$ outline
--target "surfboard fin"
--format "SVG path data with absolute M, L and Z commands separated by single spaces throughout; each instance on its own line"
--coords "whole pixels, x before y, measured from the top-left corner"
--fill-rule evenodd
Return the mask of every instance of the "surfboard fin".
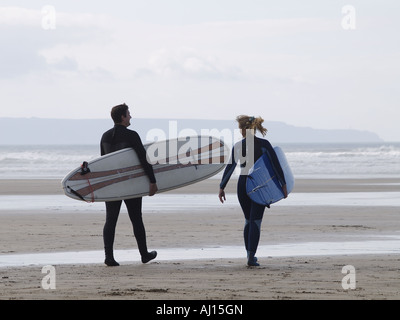
M 83 197 L 82 195 L 81 195 L 76 191 L 71 188 L 72 187 L 67 186 L 67 187 L 70 191 L 72 193 L 81 199 L 81 200 L 86 201 Z

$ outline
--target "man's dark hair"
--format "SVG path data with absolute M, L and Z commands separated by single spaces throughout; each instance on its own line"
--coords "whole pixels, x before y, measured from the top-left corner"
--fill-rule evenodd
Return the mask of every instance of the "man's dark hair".
M 126 116 L 127 110 L 128 110 L 128 106 L 124 103 L 113 107 L 111 111 L 111 116 L 115 124 L 121 123 L 122 121 L 122 116 Z

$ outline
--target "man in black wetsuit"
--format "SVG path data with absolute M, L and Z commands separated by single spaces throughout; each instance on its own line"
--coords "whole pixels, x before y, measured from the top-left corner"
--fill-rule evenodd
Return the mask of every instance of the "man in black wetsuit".
M 134 149 L 149 180 L 149 196 L 153 196 L 158 190 L 155 177 L 152 166 L 147 162 L 145 149 L 137 132 L 127 129 L 130 124 L 131 115 L 128 107 L 125 103 L 112 108 L 111 115 L 114 122 L 114 127 L 104 133 L 101 139 L 101 156 L 119 150 L 130 147 Z M 124 200 L 133 228 L 134 235 L 136 239 L 142 262 L 146 263 L 157 257 L 157 251 L 148 252 L 147 247 L 145 229 L 142 218 L 142 197 Z M 106 202 L 106 220 L 103 231 L 103 235 L 105 252 L 105 264 L 108 266 L 118 266 L 119 264 L 115 260 L 113 254 L 113 246 L 114 242 L 116 225 L 120 211 L 122 200 Z

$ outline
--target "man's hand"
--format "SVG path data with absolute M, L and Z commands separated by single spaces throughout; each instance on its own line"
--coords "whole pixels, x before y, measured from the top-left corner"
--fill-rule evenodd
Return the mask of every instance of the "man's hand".
M 158 190 L 157 184 L 155 183 L 150 183 L 149 196 L 151 196 L 155 195 Z

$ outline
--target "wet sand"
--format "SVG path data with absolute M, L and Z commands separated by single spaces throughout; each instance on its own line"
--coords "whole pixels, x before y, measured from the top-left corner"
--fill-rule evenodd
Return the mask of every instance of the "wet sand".
M 400 281 L 398 274 L 400 263 L 400 254 L 375 254 L 269 257 L 260 258 L 261 268 L 247 268 L 244 253 L 242 259 L 207 259 L 155 261 L 145 265 L 136 260 L 121 263 L 121 267 L 109 268 L 102 264 L 66 264 L 54 265 L 56 273 L 56 290 L 44 290 L 40 283 L 45 275 L 41 273 L 42 266 L 10 267 L 0 268 L 0 299 L 178 299 L 229 299 L 400 299 Z M 260 245 L 309 242 L 367 240 L 372 238 L 400 235 L 399 206 L 389 206 L 286 206 L 282 204 L 267 210 L 263 221 Z M 5 210 L 0 207 L 0 254 L 102 250 L 103 246 L 102 234 L 105 212 L 83 212 L 68 208 L 51 211 L 9 209 Z M 216 246 L 242 246 L 243 217 L 239 207 L 222 205 L 215 209 L 197 209 L 195 213 L 187 213 L 158 210 L 146 211 L 145 204 L 143 209 L 149 249 L 154 250 L 162 248 L 204 248 Z M 349 192 L 400 192 L 400 179 L 375 179 L 307 180 L 297 179 L 294 193 Z M 18 195 L 22 202 L 27 195 L 62 195 L 59 180 L 0 180 L 0 196 Z M 115 250 L 136 249 L 136 244 L 126 212 L 122 210 L 117 228 L 115 244 Z M 170 193 L 214 193 L 217 198 L 218 180 L 209 180 Z M 354 266 L 356 274 L 356 289 L 346 289 L 342 288 L 342 268 L 347 265 Z M 229 197 L 234 197 L 235 181 L 230 181 L 227 191 Z

